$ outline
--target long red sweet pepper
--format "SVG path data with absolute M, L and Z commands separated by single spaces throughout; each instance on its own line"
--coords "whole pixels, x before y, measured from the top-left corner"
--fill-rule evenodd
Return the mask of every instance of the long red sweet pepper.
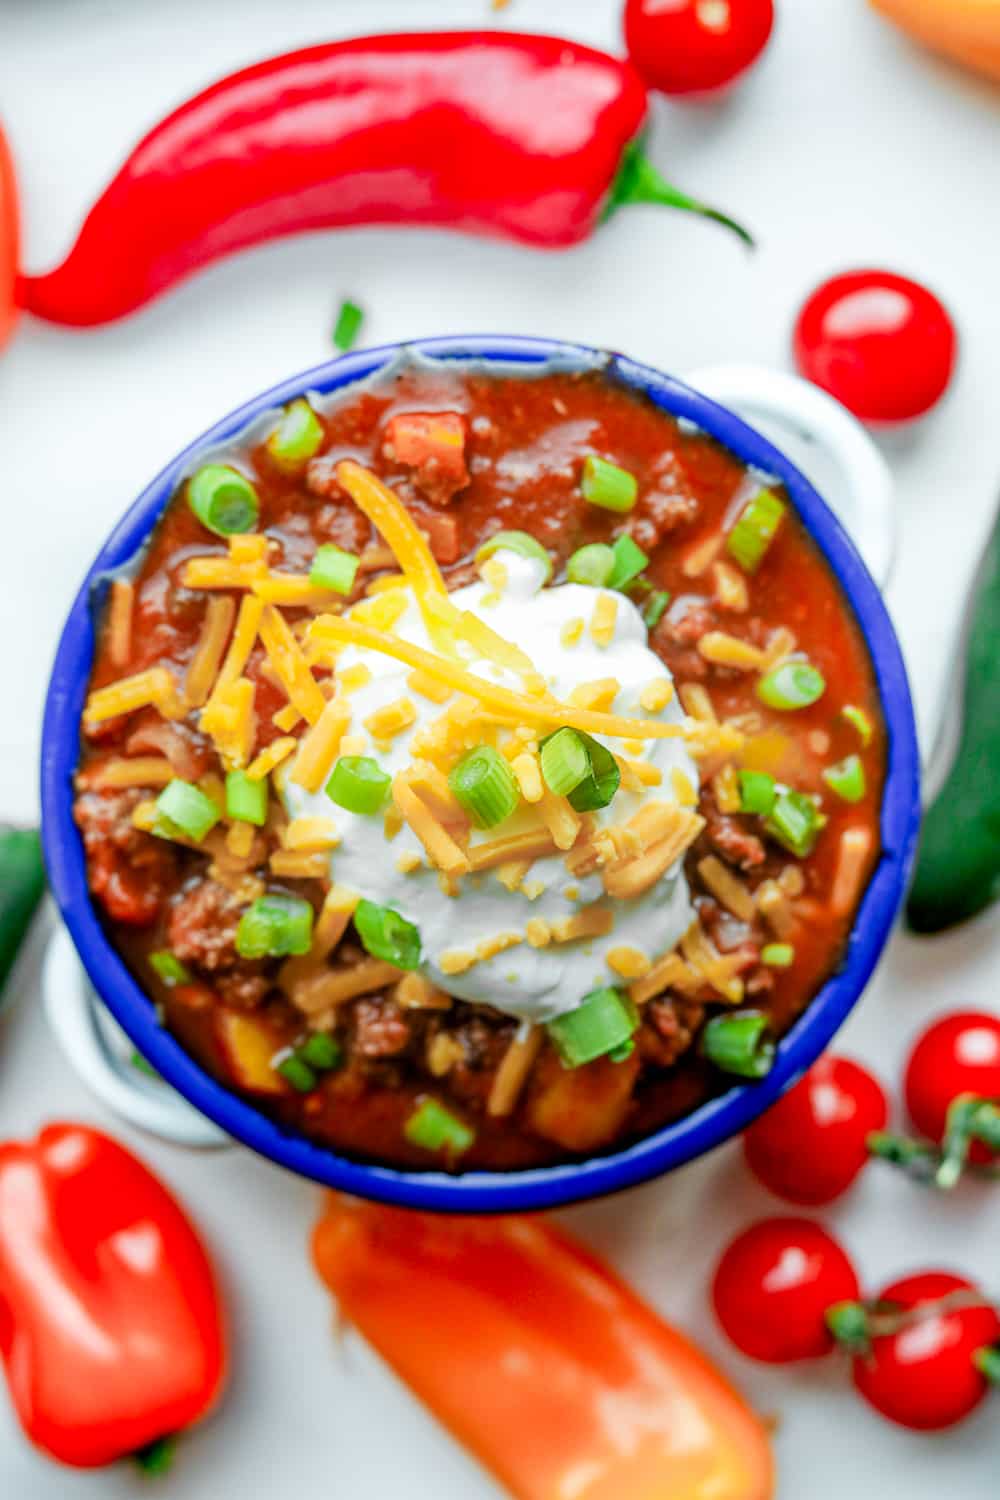
M 0 1144 L 0 1348 L 15 1409 L 26 1435 L 52 1458 L 76 1467 L 98 1467 L 127 1455 L 148 1456 L 151 1446 L 191 1425 L 209 1410 L 222 1388 L 226 1362 L 221 1306 L 210 1263 L 190 1222 L 163 1185 L 128 1151 L 96 1130 L 74 1124 L 52 1124 L 33 1141 Z
M 623 203 L 656 202 L 707 215 L 748 236 L 730 220 L 669 186 L 642 154 L 637 143 L 647 109 L 646 88 L 631 64 L 570 41 L 548 36 L 476 31 L 379 36 L 326 44 L 266 61 L 221 80 L 177 109 L 139 143 L 93 208 L 65 262 L 46 275 L 20 279 L 18 300 L 35 315 L 65 324 L 92 325 L 123 316 L 217 257 L 295 231 L 365 224 L 430 225 L 507 238 L 538 247 L 559 248 L 582 241 L 611 210 Z
M 0 126 L 0 349 L 4 345 L 13 329 L 16 318 L 15 291 L 19 235 L 19 216 L 15 174 L 12 156 L 2 128 Z

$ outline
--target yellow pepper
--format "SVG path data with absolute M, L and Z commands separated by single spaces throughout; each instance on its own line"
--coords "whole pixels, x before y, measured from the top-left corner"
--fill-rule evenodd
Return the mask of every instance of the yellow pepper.
M 1000 80 L 1000 0 L 870 0 L 874 7 L 926 46 L 992 78 Z

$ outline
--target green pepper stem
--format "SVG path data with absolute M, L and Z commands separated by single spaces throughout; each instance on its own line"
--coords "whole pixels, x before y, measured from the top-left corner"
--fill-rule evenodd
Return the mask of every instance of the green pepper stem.
M 136 1463 L 144 1475 L 151 1477 L 160 1476 L 168 1472 L 172 1464 L 177 1444 L 177 1437 L 173 1434 L 167 1434 L 143 1446 L 132 1455 Z
M 637 142 L 631 142 L 626 148 L 603 217 L 608 217 L 621 207 L 631 204 L 653 204 L 675 208 L 711 219 L 732 231 L 750 248 L 754 248 L 754 239 L 745 228 L 729 216 L 691 197 L 670 184 L 646 156 Z
M 982 1348 L 974 1353 L 973 1360 L 977 1368 L 991 1384 L 1000 1385 L 1000 1346 L 995 1345 Z
M 935 1148 L 889 1132 L 870 1132 L 867 1138 L 867 1147 L 869 1154 L 892 1165 L 902 1168 L 915 1179 L 925 1183 L 932 1182 L 940 1162 L 940 1154 Z

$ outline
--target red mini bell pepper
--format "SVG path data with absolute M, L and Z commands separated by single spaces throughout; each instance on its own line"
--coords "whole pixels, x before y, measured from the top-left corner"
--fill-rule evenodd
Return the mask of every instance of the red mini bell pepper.
M 428 225 L 505 238 L 553 249 L 582 241 L 619 203 L 656 202 L 714 217 L 748 238 L 733 222 L 668 185 L 640 152 L 638 139 L 647 109 L 646 88 L 631 64 L 562 38 L 475 31 L 378 36 L 325 44 L 260 63 L 219 81 L 181 106 L 138 144 L 92 209 L 64 263 L 46 275 L 22 277 L 18 294 L 23 306 L 42 318 L 71 325 L 96 325 L 137 308 L 198 268 L 228 253 L 296 231 L 364 224 Z
M 341 1310 L 454 1435 L 520 1500 L 767 1500 L 773 1489 L 772 1455 L 764 1427 L 703 1355 L 640 1300 L 605 1266 L 566 1234 L 543 1220 L 518 1218 L 462 1219 L 417 1214 L 333 1198 L 313 1237 L 314 1260 Z
M 96 1467 L 147 1449 L 206 1415 L 222 1389 L 226 1362 L 221 1306 L 210 1262 L 190 1222 L 168 1191 L 137 1158 L 101 1132 L 75 1124 L 52 1124 L 33 1141 L 0 1144 L 0 1348 L 15 1409 L 27 1436 L 52 1458 L 76 1467 Z
M 0 126 L 0 349 L 5 344 L 12 331 L 17 314 L 15 291 L 19 244 L 19 212 L 13 159 L 4 132 Z

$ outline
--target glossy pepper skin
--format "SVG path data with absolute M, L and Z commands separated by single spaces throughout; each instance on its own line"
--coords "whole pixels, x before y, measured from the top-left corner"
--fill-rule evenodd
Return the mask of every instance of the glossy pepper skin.
M 490 31 L 375 36 L 325 44 L 263 62 L 223 79 L 178 108 L 139 143 L 91 211 L 65 262 L 47 275 L 20 278 L 18 300 L 37 316 L 65 324 L 94 325 L 128 314 L 198 268 L 231 252 L 294 232 L 364 224 L 426 225 L 506 238 L 537 247 L 561 248 L 585 239 L 616 201 L 657 201 L 722 218 L 670 188 L 633 149 L 648 107 L 645 86 L 630 64 L 564 39 Z
M 0 349 L 6 343 L 13 329 L 17 314 L 15 291 L 19 243 L 19 212 L 13 158 L 3 130 L 0 126 Z
M 226 1360 L 221 1306 L 210 1262 L 189 1220 L 166 1189 L 137 1158 L 104 1134 L 78 1124 L 47 1125 L 35 1141 L 0 1144 L 0 1347 L 13 1403 L 26 1435 L 50 1457 L 80 1469 L 105 1465 L 185 1428 L 206 1414 L 217 1398 L 225 1378 Z
M 340 1309 L 462 1444 L 479 1458 L 516 1500 L 678 1500 L 766 1500 L 773 1490 L 772 1460 L 767 1435 L 753 1414 L 705 1358 L 574 1240 L 543 1220 L 512 1217 L 484 1219 L 424 1215 L 333 1198 L 313 1237 L 314 1258 Z

